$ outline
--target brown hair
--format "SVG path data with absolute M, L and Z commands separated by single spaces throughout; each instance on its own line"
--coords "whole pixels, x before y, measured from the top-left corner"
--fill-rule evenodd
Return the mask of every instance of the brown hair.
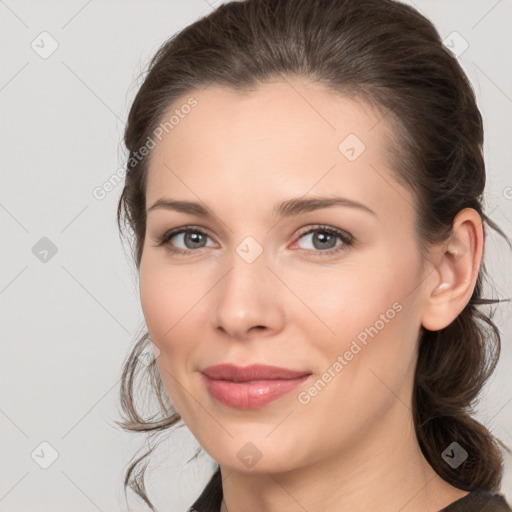
M 497 225 L 483 213 L 483 195 L 486 178 L 483 154 L 483 125 L 473 89 L 456 58 L 445 49 L 433 24 L 411 7 L 393 0 L 250 0 L 229 2 L 180 31 L 163 44 L 151 61 L 147 74 L 129 112 L 124 141 L 129 153 L 125 185 L 118 205 L 117 220 L 122 234 L 122 214 L 135 235 L 134 258 L 139 270 L 146 228 L 145 193 L 149 158 L 135 158 L 176 98 L 213 83 L 240 91 L 251 90 L 267 80 L 295 76 L 313 79 L 344 95 L 359 98 L 377 107 L 391 124 L 399 146 L 393 160 L 396 179 L 414 192 L 416 230 L 421 251 L 449 238 L 457 212 L 467 207 L 474 208 L 485 222 L 511 243 Z M 482 277 L 487 271 L 482 263 L 472 297 L 460 315 L 447 327 L 435 333 L 421 328 L 413 398 L 413 418 L 419 444 L 428 462 L 443 479 L 454 486 L 469 491 L 479 488 L 497 492 L 501 483 L 503 461 L 498 443 L 507 448 L 469 414 L 484 384 L 496 367 L 500 351 L 500 332 L 492 320 L 493 311 L 485 315 L 478 306 L 500 302 L 482 298 Z M 139 357 L 150 341 L 147 331 L 138 341 L 124 363 L 121 388 L 121 404 L 126 417 L 118 424 L 127 430 L 148 433 L 149 437 L 167 430 L 181 419 L 165 392 L 155 361 L 145 366 Z M 125 492 L 128 485 L 155 511 L 144 487 L 144 473 L 155 446 L 131 463 L 125 477 Z M 135 406 L 136 377 L 146 378 L 158 399 L 160 414 L 144 419 Z M 467 459 L 455 470 L 440 455 L 455 440 L 469 453 Z M 214 497 L 222 495 L 218 468 L 209 485 Z M 208 511 L 206 495 L 194 506 Z

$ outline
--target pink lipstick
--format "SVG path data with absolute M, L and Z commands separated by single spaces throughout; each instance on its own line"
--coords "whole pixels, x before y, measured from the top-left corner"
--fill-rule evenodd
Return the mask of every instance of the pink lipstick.
M 235 408 L 246 409 L 260 408 L 290 392 L 308 379 L 312 372 L 298 371 L 273 366 L 257 364 L 241 367 L 229 364 L 222 364 L 205 368 L 201 372 L 204 376 L 207 388 L 212 397 L 224 405 Z

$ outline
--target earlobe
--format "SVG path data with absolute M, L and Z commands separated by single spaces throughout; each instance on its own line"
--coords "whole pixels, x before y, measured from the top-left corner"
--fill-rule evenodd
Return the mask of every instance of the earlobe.
M 438 249 L 438 263 L 432 272 L 432 279 L 427 280 L 425 303 L 422 318 L 422 327 L 432 331 L 438 331 L 448 326 L 460 313 L 468 303 L 474 290 L 483 253 L 484 238 L 481 217 L 474 209 L 466 208 L 456 216 L 453 225 L 452 237 Z

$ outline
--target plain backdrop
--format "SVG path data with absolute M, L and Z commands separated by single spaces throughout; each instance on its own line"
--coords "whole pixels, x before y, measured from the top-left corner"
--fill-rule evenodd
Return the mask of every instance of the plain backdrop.
M 96 199 L 92 191 L 118 172 L 125 162 L 121 139 L 127 113 L 149 58 L 167 38 L 199 17 L 210 12 L 215 5 L 204 0 L 142 1 L 69 0 L 53 1 L 0 0 L 0 70 L 1 132 L 0 243 L 1 371 L 0 412 L 1 447 L 0 510 L 12 512 L 73 510 L 83 512 L 127 510 L 122 488 L 125 466 L 145 441 L 141 435 L 122 433 L 113 422 L 119 418 L 118 393 L 122 362 L 143 326 L 135 268 L 119 239 L 114 216 L 122 185 L 118 185 L 102 199 Z M 488 173 L 486 211 L 511 237 L 512 201 L 511 151 L 512 89 L 512 0 L 416 0 L 415 5 L 432 20 L 454 50 L 473 84 L 485 122 L 485 151 Z M 162 510 L 183 511 L 191 505 L 209 478 L 213 461 L 206 455 L 187 465 L 198 444 L 184 427 L 163 444 L 150 468 L 148 487 L 154 504 Z M 511 306 L 505 302 L 494 315 L 504 338 L 501 361 L 476 410 L 477 417 L 505 442 L 512 446 L 512 353 Z M 490 232 L 484 256 L 494 281 L 487 294 L 495 298 L 511 297 L 511 252 L 502 239 Z M 512 459 L 508 456 L 502 491 L 512 504 Z M 131 491 L 128 499 L 134 510 L 149 510 Z

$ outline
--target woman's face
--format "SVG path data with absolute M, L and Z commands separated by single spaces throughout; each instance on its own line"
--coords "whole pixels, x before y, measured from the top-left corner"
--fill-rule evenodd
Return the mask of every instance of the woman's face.
M 358 447 L 381 447 L 382 435 L 399 436 L 410 417 L 410 398 L 416 358 L 416 342 L 422 320 L 425 274 L 415 240 L 412 193 L 395 182 L 386 155 L 390 149 L 386 120 L 363 104 L 335 95 L 318 84 L 298 79 L 268 83 L 246 94 L 212 86 L 184 97 L 171 106 L 182 114 L 152 150 L 146 196 L 147 228 L 140 268 L 140 294 L 144 315 L 153 343 L 160 349 L 157 364 L 171 401 L 201 445 L 222 466 L 242 471 L 282 471 L 317 462 Z M 264 381 L 237 383 L 209 379 L 202 373 L 207 367 L 226 363 L 242 367 L 255 364 L 270 365 L 296 371 L 307 376 L 293 381 L 265 376 Z M 197 206 L 174 209 L 170 205 L 151 208 L 158 201 L 177 201 Z M 157 244 L 167 232 L 188 227 L 190 231 L 169 236 L 166 243 Z M 182 108 L 192 95 L 198 103 L 192 108 Z M 322 200 L 344 198 L 327 206 Z

